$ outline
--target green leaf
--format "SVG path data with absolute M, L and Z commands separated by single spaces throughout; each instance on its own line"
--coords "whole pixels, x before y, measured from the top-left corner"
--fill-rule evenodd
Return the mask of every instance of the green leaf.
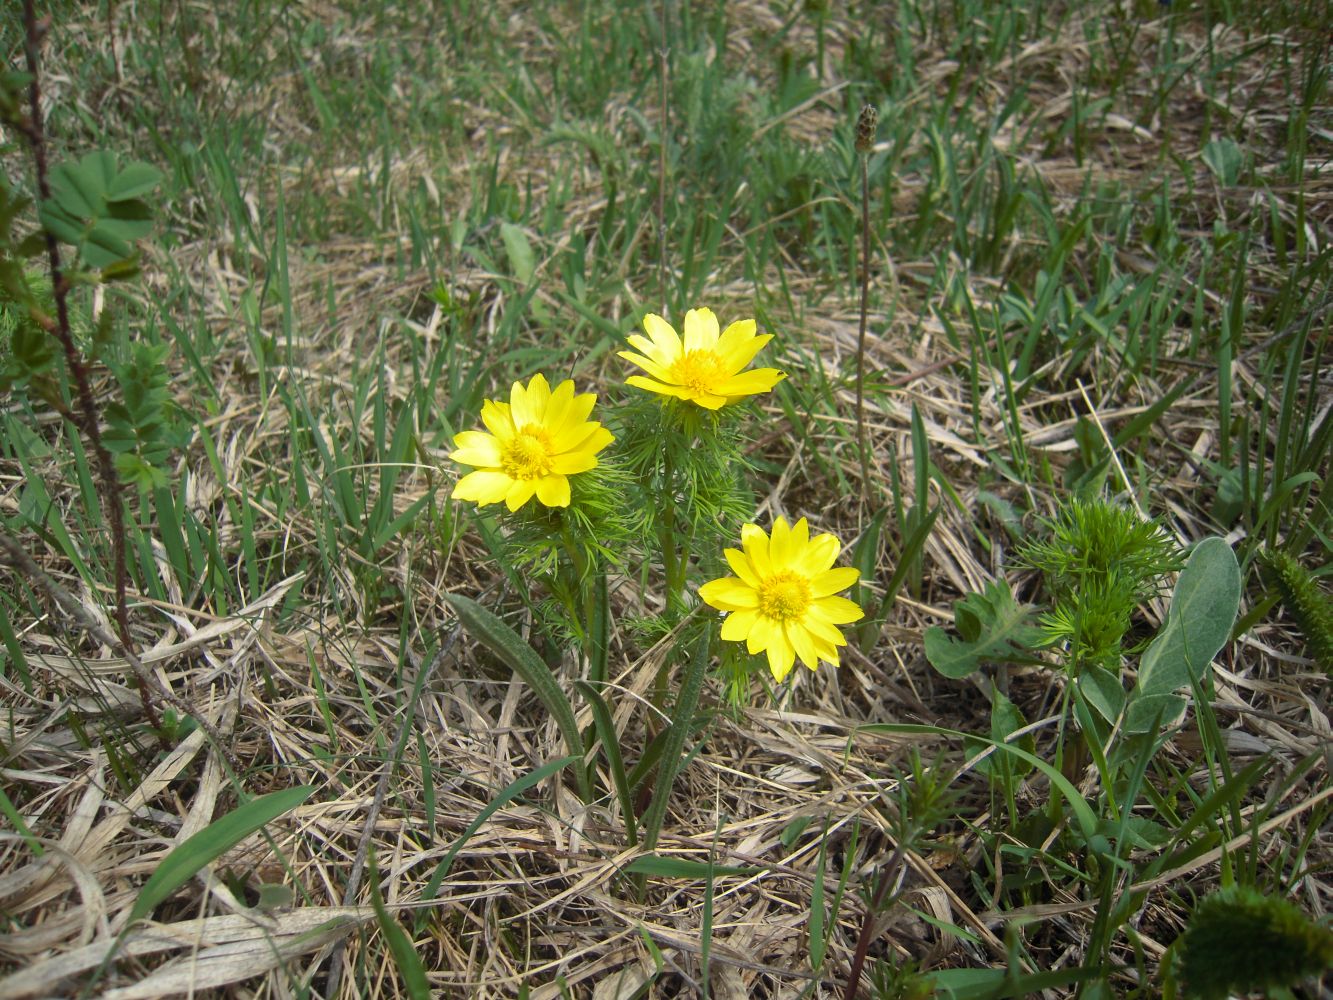
M 161 173 L 145 163 L 133 162 L 120 169 L 113 153 L 96 150 L 74 163 L 63 164 L 51 172 L 51 198 L 41 204 L 39 217 L 45 229 L 61 241 L 77 248 L 80 260 L 85 266 L 97 269 L 109 267 L 133 255 L 132 242 L 147 235 L 152 228 L 152 212 L 137 196 L 148 193 L 160 183 Z
M 511 783 L 480 812 L 442 859 L 422 893 L 422 900 L 434 899 L 454 859 L 474 833 L 498 810 L 529 789 L 565 767 L 580 763 L 581 757 L 567 756 L 550 762 Z
M 951 638 L 941 627 L 927 628 L 924 639 L 925 651 L 930 664 L 945 677 L 962 678 L 979 669 L 983 662 L 1022 663 L 1037 662 L 1031 652 L 1044 644 L 1044 634 L 1039 627 L 1028 624 L 1032 611 L 1031 605 L 1017 605 L 1007 582 L 1001 579 L 988 584 L 984 592 L 967 595 L 954 604 L 955 625 L 962 639 Z
M 154 190 L 162 181 L 163 173 L 147 163 L 136 161 L 128 164 L 113 179 L 107 189 L 106 198 L 108 202 L 119 202 L 137 198 Z
M 378 873 L 375 867 L 372 850 L 370 874 L 371 901 L 382 933 L 389 947 L 408 994 L 414 1000 L 428 1000 L 432 995 L 424 966 L 409 937 L 396 920 L 389 913 L 380 894 Z
M 1127 696 L 1120 679 L 1106 669 L 1094 664 L 1084 668 L 1076 682 L 1080 691 L 1089 704 L 1108 722 L 1115 723 L 1124 708 Z
M 143 887 L 130 912 L 127 925 L 148 916 L 156 907 L 207 865 L 263 826 L 303 803 L 315 791 L 312 785 L 302 785 L 263 795 L 244 804 L 176 846 L 166 855 Z
M 1231 139 L 1226 137 L 1208 142 L 1202 150 L 1202 158 L 1204 162 L 1222 186 L 1229 187 L 1235 186 L 1238 182 L 1243 164 L 1243 156 L 1240 146 Z
M 445 599 L 469 634 L 510 667 L 538 695 L 560 728 L 570 754 L 581 761 L 585 753 L 585 748 L 572 706 L 551 670 L 531 647 L 511 628 L 500 619 L 475 601 L 459 594 L 446 594 Z M 576 773 L 581 794 L 585 802 L 593 800 L 591 784 L 585 769 L 581 764 Z
M 1134 699 L 1169 694 L 1183 687 L 1203 681 L 1213 658 L 1227 641 L 1239 608 L 1242 582 L 1238 565 L 1232 549 L 1223 539 L 1214 537 L 1200 542 L 1192 553 L 1176 584 L 1166 622 L 1142 658 Z
M 704 879 L 718 875 L 730 875 L 746 877 L 762 873 L 763 869 L 755 867 L 726 866 L 680 858 L 666 857 L 654 854 L 637 857 L 622 870 L 630 874 L 642 874 L 652 877 L 694 879 Z
M 513 271 L 520 283 L 525 286 L 531 283 L 535 270 L 535 258 L 530 244 L 524 231 L 516 225 L 507 222 L 501 224 L 501 236 Z
M 611 712 L 601 694 L 595 686 L 586 681 L 579 680 L 575 682 L 576 688 L 589 704 L 593 711 L 595 728 L 610 770 L 614 790 L 620 805 L 628 844 L 632 847 L 638 844 L 637 823 L 632 794 Z
M 1009 737 L 1027 724 L 1021 710 L 997 688 L 993 693 L 990 739 L 997 744 L 1007 743 Z M 977 763 L 977 772 L 1005 780 L 1026 774 L 1032 767 L 1025 762 L 1014 762 L 1001 755 L 993 754 Z M 1034 736 L 1026 734 L 1012 744 L 1030 752 L 1035 752 L 1036 746 Z M 969 739 L 964 741 L 965 751 L 969 756 L 978 752 L 988 744 Z

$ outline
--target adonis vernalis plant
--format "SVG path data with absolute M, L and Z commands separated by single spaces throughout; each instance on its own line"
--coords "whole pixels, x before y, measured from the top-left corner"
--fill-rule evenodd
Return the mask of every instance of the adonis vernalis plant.
M 509 403 L 487 399 L 480 415 L 488 431 L 464 431 L 455 436 L 452 460 L 475 468 L 459 480 L 452 495 L 455 499 L 473 501 L 482 506 L 503 501 L 511 512 L 516 511 L 535 496 L 546 507 L 568 507 L 571 500 L 569 477 L 597 467 L 597 454 L 613 440 L 613 435 L 598 422 L 588 420 L 597 397 L 591 393 L 576 395 L 572 380 L 564 380 L 552 391 L 544 375 L 535 374 L 526 388 L 518 381 L 513 384 Z
M 706 409 L 713 410 L 771 390 L 786 375 L 775 368 L 744 369 L 772 338 L 772 334 L 757 335 L 755 321 L 751 319 L 734 322 L 721 332 L 718 318 L 709 308 L 697 308 L 685 313 L 683 340 L 665 319 L 655 314 L 646 314 L 642 323 L 648 336 L 630 335 L 627 342 L 639 352 L 621 351 L 620 356 L 642 368 L 648 375 L 632 375 L 626 379 L 627 384 L 696 404 Z
M 856 583 L 860 572 L 854 567 L 832 567 L 842 547 L 835 535 L 825 533 L 811 538 L 805 517 L 790 525 L 780 516 L 774 522 L 771 537 L 754 523 L 742 526 L 742 550 L 724 549 L 725 557 L 737 576 L 709 581 L 698 590 L 704 603 L 730 613 L 722 625 L 721 639 L 746 643 L 749 653 L 766 652 L 772 674 L 779 683 L 790 673 L 796 658 L 813 671 L 821 660 L 839 665 L 838 647 L 847 643 L 837 626 L 861 620 L 865 614 L 854 601 L 835 595 Z

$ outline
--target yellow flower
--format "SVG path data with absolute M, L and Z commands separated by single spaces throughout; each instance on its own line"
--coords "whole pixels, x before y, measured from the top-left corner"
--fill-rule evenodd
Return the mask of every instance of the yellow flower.
M 587 420 L 597 397 L 593 393 L 575 395 L 573 381 L 563 381 L 552 391 L 543 375 L 536 374 L 525 389 L 519 381 L 513 384 L 509 403 L 492 400 L 484 401 L 481 417 L 490 433 L 469 430 L 455 435 L 456 450 L 448 457 L 476 469 L 459 479 L 451 495 L 456 499 L 474 501 L 482 506 L 503 500 L 510 511 L 516 511 L 535 495 L 540 503 L 550 507 L 567 507 L 570 502 L 569 476 L 597 467 L 596 454 L 614 439 L 612 434 L 598 423 Z
M 764 368 L 742 371 L 773 335 L 757 336 L 755 320 L 743 320 L 731 324 L 719 335 L 719 322 L 711 310 L 703 308 L 688 311 L 685 316 L 683 342 L 671 325 L 661 317 L 650 313 L 644 317 L 643 326 L 649 337 L 630 335 L 627 342 L 639 352 L 621 351 L 619 356 L 639 366 L 650 376 L 632 375 L 625 381 L 630 385 L 695 403 L 710 410 L 771 390 L 785 375 L 776 369 Z
M 858 581 L 859 571 L 853 567 L 831 568 L 842 548 L 834 534 L 823 534 L 811 539 L 804 517 L 791 527 L 781 516 L 774 521 L 771 540 L 756 524 L 745 524 L 742 529 L 742 550 L 725 549 L 725 557 L 738 576 L 713 580 L 700 587 L 699 596 L 710 606 L 730 613 L 722 625 L 721 638 L 730 641 L 745 641 L 750 653 L 766 652 L 773 676 L 780 683 L 792 669 L 797 656 L 812 671 L 821 659 L 839 665 L 838 647 L 847 643 L 837 626 L 863 619 L 864 611 L 852 601 L 835 595 Z

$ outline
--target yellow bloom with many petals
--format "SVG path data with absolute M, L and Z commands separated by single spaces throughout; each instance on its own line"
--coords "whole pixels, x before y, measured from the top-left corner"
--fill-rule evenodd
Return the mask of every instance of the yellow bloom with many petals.
M 742 527 L 742 550 L 726 549 L 724 555 L 737 576 L 713 580 L 700 587 L 699 595 L 706 604 L 729 613 L 720 631 L 724 641 L 745 641 L 750 654 L 765 652 L 774 678 L 781 683 L 792 669 L 797 656 L 812 671 L 820 660 L 839 665 L 838 647 L 847 643 L 837 626 L 863 619 L 864 611 L 852 601 L 836 594 L 857 582 L 860 572 L 854 567 L 832 568 L 842 546 L 833 534 L 822 534 L 812 539 L 804 517 L 791 526 L 781 516 L 774 521 L 771 539 L 760 527 L 749 523 Z
M 736 321 L 719 333 L 719 323 L 712 310 L 701 308 L 688 311 L 685 316 L 683 340 L 664 318 L 651 313 L 644 316 L 643 325 L 648 336 L 630 335 L 627 342 L 639 352 L 621 351 L 620 356 L 642 368 L 648 375 L 630 375 L 627 383 L 653 392 L 691 402 L 710 410 L 771 390 L 785 375 L 775 368 L 744 370 L 760 349 L 772 339 L 772 335 L 756 335 L 755 320 Z
M 525 388 L 520 382 L 513 383 L 509 403 L 493 400 L 484 401 L 481 417 L 489 433 L 468 430 L 454 436 L 456 450 L 448 457 L 475 470 L 460 478 L 451 496 L 483 505 L 504 501 L 510 511 L 516 511 L 534 496 L 547 507 L 568 507 L 571 497 L 569 476 L 597 467 L 596 454 L 613 440 L 613 435 L 598 422 L 588 420 L 596 398 L 595 394 L 575 394 L 573 381 L 563 381 L 552 391 L 544 376 L 537 373 Z

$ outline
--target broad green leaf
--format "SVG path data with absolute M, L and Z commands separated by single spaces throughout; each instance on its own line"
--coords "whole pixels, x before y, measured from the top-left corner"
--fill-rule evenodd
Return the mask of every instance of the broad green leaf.
M 1241 148 L 1234 140 L 1225 137 L 1207 142 L 1202 151 L 1202 159 L 1223 187 L 1234 187 L 1238 182 L 1243 164 L 1243 156 Z
M 1089 704 L 1108 722 L 1113 723 L 1119 718 L 1126 701 L 1126 692 L 1119 678 L 1104 668 L 1096 665 L 1085 667 L 1076 682 L 1080 691 Z
M 263 826 L 303 803 L 315 791 L 312 785 L 302 785 L 263 795 L 240 806 L 176 846 L 166 855 L 143 887 L 130 912 L 128 924 L 148 916 L 156 907 L 207 865 Z
M 1229 545 L 1220 538 L 1213 537 L 1200 542 L 1192 553 L 1176 584 L 1166 622 L 1142 657 L 1134 698 L 1168 694 L 1203 680 L 1213 658 L 1227 641 L 1239 608 L 1242 581 L 1236 558 Z
M 525 286 L 531 283 L 535 270 L 535 258 L 530 244 L 524 231 L 516 225 L 507 222 L 501 224 L 501 235 L 513 272 L 521 284 Z
M 152 191 L 161 183 L 164 174 L 147 163 L 136 161 L 125 165 L 111 182 L 105 195 L 109 202 L 118 202 L 137 198 Z
M 1010 735 L 1027 725 L 1021 710 L 997 688 L 993 693 L 991 720 L 991 740 L 998 744 L 1006 742 Z M 1022 776 L 1031 770 L 1031 766 L 1023 762 L 1014 762 L 1000 755 L 992 755 L 978 762 L 976 768 L 980 773 L 1005 779 Z M 1030 752 L 1036 752 L 1035 738 L 1027 733 L 1012 744 Z M 964 741 L 965 750 L 970 756 L 985 748 L 986 744 L 969 739 Z
M 980 668 L 983 662 L 1018 663 L 1036 662 L 1031 652 L 1044 644 L 1044 634 L 1040 628 L 1029 624 L 1032 607 L 1015 603 L 1007 582 L 1001 579 L 988 584 L 983 593 L 968 594 L 954 604 L 955 626 L 962 639 L 953 638 L 940 627 L 927 628 L 924 639 L 926 658 L 936 670 L 948 678 L 962 678 Z
M 1151 694 L 1142 696 L 1134 695 L 1129 702 L 1124 717 L 1123 728 L 1128 733 L 1145 733 L 1155 726 L 1169 728 L 1177 723 L 1188 705 L 1183 697 L 1172 694 Z
M 448 594 L 444 598 L 469 634 L 510 667 L 538 696 L 552 715 L 561 731 L 570 754 L 582 761 L 585 748 L 572 706 L 551 670 L 522 638 L 502 620 L 475 601 L 462 595 Z M 592 800 L 591 784 L 585 768 L 581 764 L 576 771 L 581 794 L 585 802 Z

